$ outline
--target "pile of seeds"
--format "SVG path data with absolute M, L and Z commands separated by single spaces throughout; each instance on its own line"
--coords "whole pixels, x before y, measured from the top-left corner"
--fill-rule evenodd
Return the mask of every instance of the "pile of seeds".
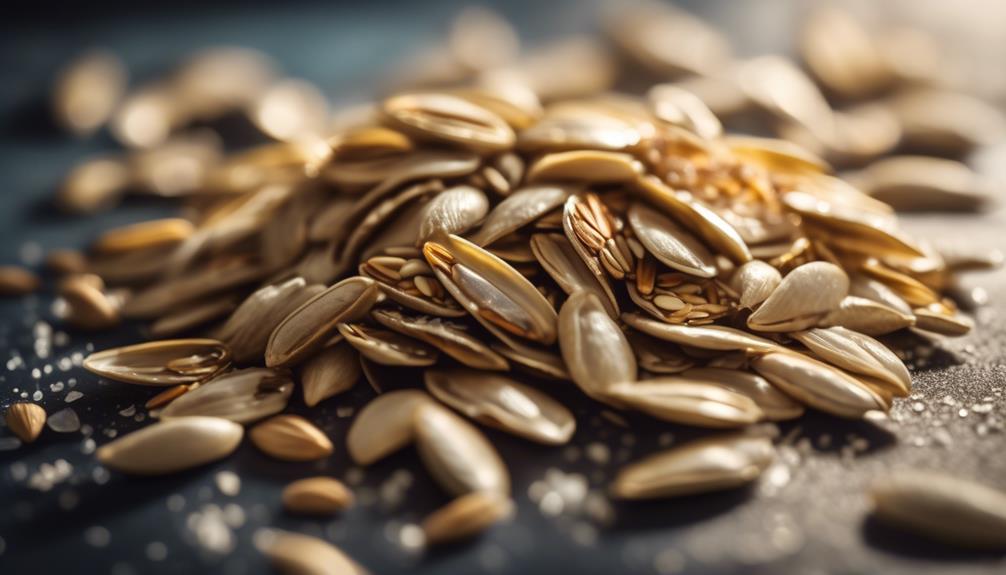
M 323 97 L 302 81 L 278 79 L 270 62 L 253 53 L 232 50 L 198 55 L 169 77 L 124 97 L 124 71 L 109 54 L 87 55 L 64 74 L 56 97 L 61 119 L 81 134 L 108 122 L 129 153 L 85 162 L 71 173 L 58 197 L 61 206 L 82 213 L 111 205 L 126 192 L 181 197 L 184 215 L 110 230 L 95 241 L 87 255 L 53 252 L 48 265 L 65 275 L 58 287 L 67 323 L 82 329 L 110 329 L 124 318 L 146 320 L 157 341 L 94 353 L 83 365 L 106 379 L 160 388 L 146 406 L 161 421 L 101 447 L 96 457 L 111 469 L 132 474 L 170 473 L 227 457 L 247 434 L 260 451 L 285 462 L 324 459 L 337 447 L 307 419 L 283 413 L 296 391 L 311 408 L 365 380 L 377 395 L 357 415 L 344 442 L 354 462 L 367 466 L 413 443 L 432 478 L 457 499 L 422 522 L 430 545 L 469 536 L 510 515 L 509 467 L 478 427 L 483 424 L 544 445 L 563 445 L 575 434 L 575 417 L 548 389 L 569 384 L 630 423 L 637 417 L 728 431 L 632 462 L 610 484 L 612 498 L 674 497 L 753 483 L 774 458 L 773 442 L 753 424 L 801 418 L 807 408 L 854 420 L 885 411 L 911 391 L 911 376 L 896 354 L 875 338 L 906 329 L 952 336 L 968 333 L 972 324 L 949 296 L 960 272 L 998 265 L 1001 255 L 945 253 L 900 231 L 894 208 L 973 210 L 989 203 L 980 178 L 956 161 L 918 156 L 875 159 L 897 149 L 961 152 L 1002 133 L 1002 115 L 965 95 L 939 90 L 937 78 L 903 77 L 904 69 L 843 14 L 818 14 L 809 24 L 803 57 L 829 94 L 874 101 L 836 112 L 815 83 L 794 64 L 778 56 L 734 63 L 718 33 L 688 16 L 648 5 L 609 22 L 611 46 L 576 38 L 521 57 L 510 28 L 489 12 L 465 12 L 452 31 L 435 77 L 410 77 L 412 88 L 330 118 Z M 879 512 L 940 536 L 914 508 L 920 501 L 989 527 L 970 543 L 1003 545 L 1006 503 L 987 493 L 970 507 L 949 484 L 905 480 L 878 487 Z M 363 569 L 319 539 L 272 532 L 256 543 L 279 564 L 300 573 L 329 560 L 351 573 Z M 295 481 L 283 494 L 291 512 L 331 514 L 353 504 L 349 489 L 331 477 Z M 206 123 L 237 113 L 275 141 L 226 155 Z M 635 96 L 608 92 L 616 76 L 615 53 L 648 78 L 680 78 Z M 786 140 L 724 134 L 719 117 L 768 118 Z M 45 416 L 32 406 L 16 406 L 8 414 L 10 428 L 28 442 L 40 433 Z M 13 294 L 31 290 L 34 278 L 5 268 L 0 289 Z M 834 176 L 832 165 L 865 166 L 851 181 Z M 850 36 L 837 44 L 851 54 L 826 50 L 836 30 Z M 490 42 L 489 49 L 470 49 L 473 39 Z

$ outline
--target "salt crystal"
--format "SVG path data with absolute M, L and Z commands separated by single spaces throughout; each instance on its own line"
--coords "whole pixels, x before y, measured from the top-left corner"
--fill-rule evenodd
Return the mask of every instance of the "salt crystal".
M 64 400 L 67 403 L 71 403 L 78 400 L 84 396 L 84 394 L 78 391 L 74 390 L 74 391 L 69 392 L 66 396 Z
M 32 394 L 32 399 L 37 402 L 42 400 L 43 398 L 43 394 L 41 390 L 37 390 Z
M 136 414 L 136 409 L 135 405 L 131 404 L 124 409 L 123 409 L 118 412 L 120 416 L 125 417 L 131 417 Z
M 94 547 L 104 547 L 108 545 L 110 541 L 110 532 L 105 528 L 101 526 L 93 526 L 84 531 L 84 538 L 86 543 Z
M 218 489 L 225 495 L 234 497 L 239 494 L 241 487 L 241 480 L 239 476 L 233 472 L 224 470 L 215 474 L 215 482 Z
M 47 424 L 49 428 L 56 432 L 63 433 L 70 433 L 78 431 L 81 425 L 78 415 L 72 408 L 66 408 L 49 416 L 47 420 Z

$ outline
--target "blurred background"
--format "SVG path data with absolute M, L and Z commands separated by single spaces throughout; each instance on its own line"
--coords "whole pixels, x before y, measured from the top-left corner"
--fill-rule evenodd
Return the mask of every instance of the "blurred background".
M 539 94 L 579 85 L 583 91 L 623 89 L 640 94 L 653 83 L 675 82 L 701 93 L 731 129 L 790 138 L 827 157 L 850 175 L 892 152 L 924 153 L 965 162 L 988 183 L 966 195 L 975 214 L 916 214 L 905 219 L 908 230 L 930 237 L 952 236 L 982 247 L 1006 249 L 1002 204 L 1006 154 L 1003 117 L 1006 101 L 1006 3 L 996 0 L 913 0 L 867 1 L 707 0 L 655 3 L 514 0 L 471 4 L 462 1 L 258 2 L 219 1 L 24 3 L 11 9 L 0 27 L 0 262 L 36 266 L 50 248 L 81 247 L 105 228 L 177 212 L 179 204 L 160 198 L 186 188 L 149 186 L 110 211 L 60 204 L 58 192 L 74 166 L 90 158 L 148 147 L 149 123 L 86 127 L 76 137 L 53 115 L 54 88 L 71 61 L 97 48 L 109 55 L 125 99 L 155 86 L 204 49 L 239 46 L 260 51 L 251 57 L 272 80 L 294 79 L 271 107 L 237 106 L 204 122 L 220 130 L 227 150 L 282 139 L 321 137 L 348 110 L 397 88 L 491 80 L 495 70 L 517 69 L 531 77 Z M 377 573 L 573 572 L 722 573 L 996 573 L 1006 566 L 1002 557 L 923 548 L 863 521 L 859 489 L 877 471 L 898 463 L 953 469 L 974 477 L 1005 477 L 1003 433 L 980 433 L 974 422 L 952 414 L 997 390 L 1000 407 L 1006 337 L 1001 325 L 1006 289 L 1001 277 L 982 289 L 992 304 L 981 312 L 977 334 L 948 345 L 919 377 L 923 408 L 900 407 L 910 441 L 896 444 L 888 433 L 864 425 L 848 427 L 827 419 L 794 432 L 807 443 L 786 453 L 788 466 L 771 479 L 757 503 L 728 495 L 621 510 L 613 525 L 594 520 L 588 511 L 547 516 L 532 497 L 520 492 L 518 519 L 484 541 L 424 558 L 399 545 L 403 518 L 418 517 L 443 499 L 427 481 L 405 486 L 409 500 L 392 511 L 360 510 L 336 522 L 298 522 L 276 517 L 277 486 L 285 472 L 259 467 L 244 454 L 222 467 L 142 484 L 117 482 L 114 494 L 100 488 L 109 478 L 95 475 L 85 441 L 50 441 L 30 453 L 0 452 L 0 498 L 12 511 L 0 515 L 0 573 L 268 573 L 251 546 L 250 533 L 267 524 L 327 535 Z M 555 454 L 500 438 L 503 455 L 527 462 L 514 476 L 518 486 L 544 481 L 560 492 L 571 484 L 557 467 L 589 475 L 587 464 L 562 465 Z M 31 347 L 36 319 L 46 317 L 50 301 L 44 294 L 22 305 L 0 301 L 0 344 L 10 352 Z M 128 390 L 108 391 L 103 402 L 81 403 L 86 419 L 113 418 L 135 400 Z M 379 469 L 363 481 L 370 490 L 386 489 L 393 472 L 419 465 L 413 456 Z M 949 442 L 921 414 L 952 392 L 957 399 L 943 425 Z M 136 329 L 71 343 L 82 351 L 136 340 Z M 595 424 L 581 442 L 630 442 L 604 422 Z M 222 494 L 217 477 L 230 468 L 243 470 L 240 494 Z M 864 439 L 873 458 L 847 465 L 843 453 Z M 27 369 L 0 378 L 7 390 L 30 382 Z M 50 483 L 27 484 L 46 468 Z M 348 461 L 339 454 L 330 464 L 342 472 Z M 285 105 L 315 114 L 304 120 Z M 140 426 L 125 419 L 121 431 Z M 206 546 L 218 536 L 227 544 Z

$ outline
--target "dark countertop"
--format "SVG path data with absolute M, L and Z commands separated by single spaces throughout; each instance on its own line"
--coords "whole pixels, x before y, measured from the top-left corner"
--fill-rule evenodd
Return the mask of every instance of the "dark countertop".
M 12 433 L 0 427 L 0 573 L 216 573 L 233 574 L 270 572 L 252 545 L 252 533 L 266 525 L 324 536 L 376 573 L 793 573 L 1000 573 L 1006 570 L 1006 556 L 962 552 L 899 535 L 866 519 L 865 485 L 887 470 L 908 467 L 941 470 L 1006 489 L 1006 272 L 969 278 L 969 285 L 984 287 L 991 303 L 976 313 L 977 328 L 966 338 L 925 341 L 912 335 L 896 339 L 908 352 L 916 387 L 911 399 L 897 401 L 887 422 L 848 422 L 813 413 L 783 426 L 779 460 L 753 488 L 737 492 L 608 507 L 596 496 L 621 463 L 701 434 L 691 429 L 645 422 L 626 430 L 601 417 L 597 408 L 566 387 L 549 390 L 575 410 L 580 428 L 568 448 L 546 448 L 488 430 L 511 470 L 518 509 L 515 519 L 472 543 L 424 554 L 407 550 L 408 525 L 447 501 L 409 449 L 365 470 L 353 469 L 341 441 L 356 408 L 373 394 L 364 384 L 311 412 L 311 417 L 337 442 L 336 455 L 315 465 L 273 462 L 245 442 L 235 456 L 211 466 L 164 478 L 130 479 L 97 466 L 92 449 L 141 426 L 148 389 L 98 380 L 77 366 L 87 351 L 135 342 L 143 336 L 138 325 L 98 336 L 63 332 L 50 313 L 51 292 L 0 302 L 0 406 L 37 395 L 49 414 L 72 407 L 84 427 L 64 434 L 47 429 L 36 443 L 11 450 Z M 133 69 L 151 74 L 194 47 L 235 42 L 273 53 L 289 73 L 312 79 L 343 102 L 365 99 L 379 69 L 420 40 L 432 38 L 460 3 L 391 3 L 375 5 L 297 5 L 241 10 L 226 6 L 201 13 L 191 6 L 144 15 L 82 17 L 74 26 L 25 23 L 0 37 L 0 263 L 36 262 L 43 249 L 82 246 L 101 229 L 170 212 L 171 204 L 130 201 L 120 209 L 93 219 L 55 216 L 46 203 L 62 174 L 79 159 L 113 147 L 106 137 L 78 142 L 49 129 L 44 106 L 38 103 L 54 70 L 83 47 L 102 45 L 122 53 Z M 331 473 L 353 484 L 360 504 L 334 520 L 297 519 L 281 513 L 279 494 L 285 482 L 314 473 Z M 985 215 L 911 218 L 906 227 L 931 239 L 1006 250 L 1006 212 Z M 532 18 L 534 3 L 520 0 L 500 8 L 534 37 L 585 27 L 594 17 L 581 3 L 558 2 L 556 11 Z M 749 50 L 785 42 L 786 18 L 764 18 L 760 36 L 745 28 L 737 35 Z M 726 3 L 714 2 L 707 9 L 723 15 Z M 297 393 L 290 409 L 305 412 Z

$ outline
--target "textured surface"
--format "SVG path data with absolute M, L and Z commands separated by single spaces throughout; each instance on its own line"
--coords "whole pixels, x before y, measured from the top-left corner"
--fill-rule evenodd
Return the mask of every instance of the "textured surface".
M 92 449 L 147 423 L 139 420 L 151 390 L 100 381 L 73 364 L 89 351 L 135 341 L 143 337 L 139 327 L 97 336 L 62 333 L 50 317 L 51 294 L 0 302 L 0 406 L 34 395 L 50 414 L 72 407 L 85 427 L 63 434 L 47 428 L 37 443 L 0 453 L 0 573 L 263 573 L 269 571 L 251 544 L 258 526 L 276 526 L 325 536 L 376 573 L 684 572 L 693 573 L 1000 573 L 1006 566 L 1004 556 L 963 553 L 898 535 L 866 519 L 868 504 L 862 493 L 871 478 L 897 467 L 940 469 L 1006 489 L 1006 325 L 1006 273 L 973 277 L 969 284 L 985 286 L 991 303 L 977 312 L 977 330 L 969 337 L 923 345 L 921 338 L 902 337 L 917 384 L 913 398 L 897 402 L 889 422 L 844 422 L 814 413 L 782 427 L 781 459 L 752 490 L 669 501 L 605 507 L 583 490 L 601 490 L 619 464 L 696 435 L 685 428 L 642 422 L 630 431 L 612 424 L 567 386 L 550 391 L 574 408 L 580 427 L 569 448 L 545 448 L 487 429 L 511 468 L 518 507 L 515 520 L 472 544 L 423 555 L 406 549 L 410 524 L 446 501 L 410 449 L 364 471 L 352 469 L 342 442 L 353 410 L 372 395 L 365 385 L 310 412 L 336 444 L 335 456 L 319 464 L 277 463 L 245 443 L 234 457 L 203 469 L 165 478 L 129 479 L 96 466 Z M 41 98 L 54 68 L 82 47 L 103 44 L 124 53 L 132 68 L 149 75 L 192 48 L 217 43 L 246 43 L 273 52 L 291 74 L 308 76 L 344 101 L 363 99 L 373 82 L 368 67 L 389 60 L 440 29 L 457 4 L 398 3 L 378 8 L 290 8 L 280 12 L 212 13 L 196 17 L 184 11 L 152 18 L 93 19 L 69 29 L 34 26 L 0 36 L 0 207 L 0 263 L 35 262 L 43 248 L 81 246 L 100 229 L 170 211 L 170 205 L 132 202 L 113 213 L 89 220 L 55 217 L 45 203 L 61 174 L 82 157 L 112 147 L 108 141 L 76 142 L 49 130 Z M 354 485 L 359 504 L 334 521 L 295 519 L 280 512 L 280 489 L 289 481 L 310 474 L 334 474 Z M 917 234 L 979 248 L 1006 248 L 1006 215 L 1001 212 L 980 217 L 914 218 L 907 226 Z M 527 21 L 531 37 L 583 27 L 593 15 L 560 1 L 567 9 Z M 757 36 L 746 25 L 735 37 L 755 50 L 774 45 L 790 22 L 760 15 Z M 531 2 L 517 2 L 503 11 L 516 18 Z M 12 447 L 10 431 L 0 427 L 0 447 Z M 727 25 L 744 23 L 738 12 L 725 15 Z M 297 394 L 292 411 L 306 412 Z M 408 15 L 388 17 L 398 7 Z M 241 478 L 239 491 L 229 471 Z

